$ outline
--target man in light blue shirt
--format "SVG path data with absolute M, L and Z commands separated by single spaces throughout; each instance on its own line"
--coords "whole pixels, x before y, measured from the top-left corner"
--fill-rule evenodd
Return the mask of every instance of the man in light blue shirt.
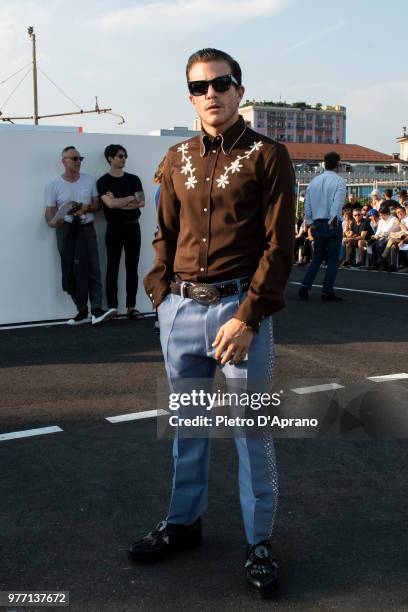
M 337 272 L 337 268 L 342 237 L 342 208 L 344 204 L 346 195 L 346 183 L 338 174 L 340 167 L 340 156 L 335 151 L 325 154 L 324 160 L 325 172 L 312 180 L 306 191 L 305 202 L 305 215 L 306 223 L 310 225 L 314 241 L 314 254 L 299 291 L 299 298 L 309 300 L 309 293 L 316 275 L 323 260 L 327 258 L 327 267 L 322 292 L 322 300 L 329 301 L 342 301 L 340 297 L 334 294 L 333 287 Z

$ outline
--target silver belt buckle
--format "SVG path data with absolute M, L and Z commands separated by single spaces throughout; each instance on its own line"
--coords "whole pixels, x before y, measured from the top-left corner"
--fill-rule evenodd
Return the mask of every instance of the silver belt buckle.
M 192 299 L 200 304 L 205 305 L 211 305 L 219 303 L 220 299 L 220 294 L 217 288 L 211 285 L 201 284 L 195 284 L 190 290 L 190 294 Z

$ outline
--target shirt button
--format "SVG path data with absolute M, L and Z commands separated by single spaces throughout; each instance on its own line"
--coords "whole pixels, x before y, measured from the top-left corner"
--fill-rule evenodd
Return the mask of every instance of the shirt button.
M 202 240 L 203 242 L 207 242 L 205 241 L 208 239 L 204 238 Z
M 206 268 L 201 267 L 200 270 L 201 271 L 203 272 L 205 269 Z
M 210 178 L 208 177 L 206 177 L 206 181 L 210 181 Z
M 216 152 L 215 148 L 214 150 L 213 148 L 212 153 L 215 154 Z
M 203 210 L 204 212 L 208 212 L 206 211 L 209 209 L 205 208 Z
M 154 295 L 151 293 L 150 292 L 149 297 L 152 297 Z

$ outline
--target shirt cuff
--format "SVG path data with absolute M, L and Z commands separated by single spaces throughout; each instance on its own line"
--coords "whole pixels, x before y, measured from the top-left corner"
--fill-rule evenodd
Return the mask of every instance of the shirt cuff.
M 170 292 L 170 286 L 166 283 L 155 284 L 154 287 L 145 284 L 145 290 L 152 304 L 153 308 L 158 308 L 161 303 Z

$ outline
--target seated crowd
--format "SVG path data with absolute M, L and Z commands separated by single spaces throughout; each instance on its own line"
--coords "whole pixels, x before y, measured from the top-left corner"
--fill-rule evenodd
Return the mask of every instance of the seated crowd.
M 339 266 L 348 267 L 367 267 L 371 270 L 408 272 L 408 203 L 407 190 L 400 190 L 399 195 L 399 202 L 393 199 L 393 189 L 385 189 L 383 199 L 380 193 L 376 188 L 371 194 L 371 204 L 362 206 L 358 201 L 355 194 L 350 194 L 343 210 L 343 238 Z M 300 217 L 297 221 L 295 229 L 295 262 L 299 265 L 306 265 L 310 261 L 313 251 L 313 236 L 304 219 Z

